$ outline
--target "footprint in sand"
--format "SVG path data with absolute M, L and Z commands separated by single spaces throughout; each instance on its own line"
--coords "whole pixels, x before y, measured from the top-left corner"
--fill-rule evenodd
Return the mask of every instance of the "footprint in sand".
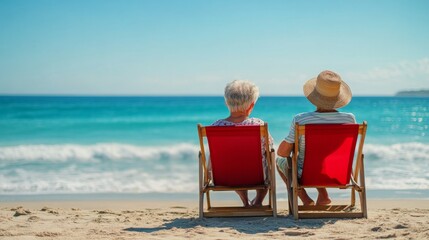
M 40 218 L 36 216 L 32 216 L 28 218 L 27 221 L 32 222 L 36 222 L 40 220 Z
M 311 233 L 307 231 L 306 232 L 290 231 L 288 232 L 286 232 L 285 235 L 288 236 L 295 236 L 310 235 L 314 235 L 314 233 Z
M 42 211 L 57 215 L 60 213 L 58 211 L 48 207 L 44 207 L 39 211 Z
M 374 227 L 370 229 L 372 230 L 371 231 L 375 232 L 379 232 L 383 231 L 382 227 Z
M 48 232 L 44 231 L 46 232 L 41 232 L 36 234 L 37 237 L 56 237 L 61 235 L 60 233 L 52 232 Z
M 399 224 L 395 226 L 394 229 L 405 229 L 409 227 L 407 226 L 404 224 L 403 226 L 403 224 Z

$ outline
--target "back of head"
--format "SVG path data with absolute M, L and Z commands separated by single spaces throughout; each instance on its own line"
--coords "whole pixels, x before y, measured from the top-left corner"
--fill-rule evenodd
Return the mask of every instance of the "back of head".
M 245 111 L 249 108 L 251 104 L 256 102 L 259 96 L 259 90 L 257 86 L 253 83 L 247 80 L 234 80 L 226 85 L 225 90 L 224 96 L 226 104 L 231 112 L 238 112 Z

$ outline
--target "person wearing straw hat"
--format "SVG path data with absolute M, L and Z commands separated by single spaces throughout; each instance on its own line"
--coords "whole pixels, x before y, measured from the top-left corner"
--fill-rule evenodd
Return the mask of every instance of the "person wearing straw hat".
M 291 124 L 289 133 L 281 143 L 278 148 L 277 153 L 279 157 L 277 159 L 277 170 L 288 187 L 289 184 L 286 175 L 286 168 L 288 163 L 287 158 L 290 157 L 295 142 L 295 123 L 302 125 L 320 123 L 356 123 L 355 116 L 351 113 L 340 112 L 336 109 L 346 106 L 351 101 L 352 95 L 350 88 L 341 78 L 336 72 L 326 70 L 321 72 L 318 76 L 307 81 L 303 87 L 304 95 L 317 109 L 313 112 L 307 112 L 296 115 L 293 119 Z M 301 178 L 304 159 L 305 144 L 304 143 L 305 139 L 299 139 L 298 173 L 298 178 Z M 330 205 L 331 201 L 326 188 L 318 188 L 318 197 L 315 205 Z M 304 188 L 297 194 L 304 205 L 314 205 L 314 201 L 308 195 Z

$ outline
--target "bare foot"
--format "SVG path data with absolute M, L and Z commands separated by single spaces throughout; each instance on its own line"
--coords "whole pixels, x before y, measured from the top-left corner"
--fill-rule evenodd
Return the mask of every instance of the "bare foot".
M 317 189 L 319 193 L 318 196 L 318 198 L 316 204 L 317 205 L 329 205 L 331 202 L 331 198 L 330 200 L 327 190 L 326 192 L 326 188 L 319 188 Z
M 248 207 L 252 206 L 249 204 L 248 195 L 248 194 L 247 190 L 239 190 L 235 192 L 239 195 L 239 196 L 242 202 L 244 207 Z
M 258 202 L 256 202 L 256 198 L 255 198 L 250 202 L 250 206 L 255 207 L 261 207 L 262 205 L 262 203 Z
M 310 198 L 305 190 L 306 189 L 303 189 L 298 191 L 298 196 L 301 200 L 304 206 L 310 206 L 314 205 L 314 201 Z
M 263 205 L 263 203 L 264 199 L 268 192 L 268 189 L 258 189 L 257 191 L 256 189 L 256 194 L 255 198 L 250 202 L 251 206 L 258 207 L 264 206 Z
M 321 199 L 318 197 L 316 204 L 317 205 L 329 205 L 331 203 L 331 199 L 329 198 L 325 199 Z

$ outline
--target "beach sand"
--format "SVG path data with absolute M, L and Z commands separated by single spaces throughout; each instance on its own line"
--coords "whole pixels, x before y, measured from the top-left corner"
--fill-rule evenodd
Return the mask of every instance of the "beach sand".
M 369 214 L 368 219 L 323 219 L 301 220 L 295 221 L 292 217 L 287 215 L 287 202 L 279 201 L 279 217 L 215 218 L 205 219 L 198 219 L 198 203 L 193 201 L 117 201 L 65 201 L 45 202 L 41 201 L 23 202 L 6 202 L 0 203 L 0 239 L 182 239 L 186 238 L 195 239 L 294 239 L 298 238 L 313 239 L 354 239 L 358 238 L 375 239 L 393 238 L 400 239 L 429 239 L 429 200 L 368 200 Z

